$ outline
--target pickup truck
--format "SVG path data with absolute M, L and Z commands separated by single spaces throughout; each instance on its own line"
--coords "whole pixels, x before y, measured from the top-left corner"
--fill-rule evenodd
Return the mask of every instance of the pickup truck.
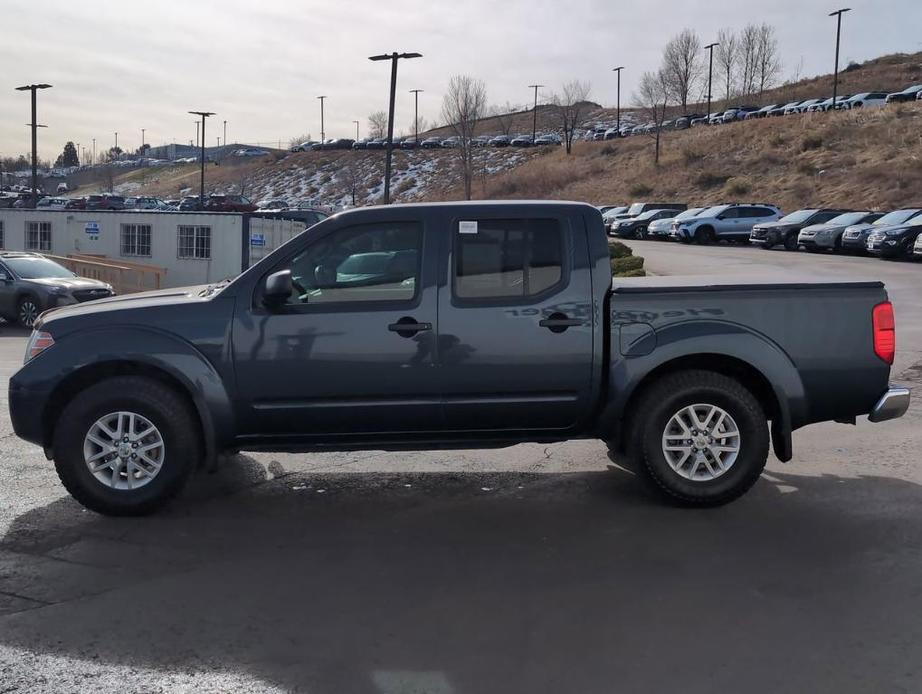
M 718 505 L 739 497 L 755 483 L 766 463 L 770 442 L 780 461 L 792 459 L 792 431 L 827 419 L 851 423 L 864 414 L 875 422 L 902 416 L 909 404 L 909 390 L 888 383 L 896 343 L 893 311 L 882 283 L 806 279 L 612 278 L 607 238 L 598 209 L 581 203 L 494 202 L 399 205 L 342 212 L 320 222 L 228 282 L 128 295 L 43 312 L 34 325 L 23 367 L 10 379 L 9 410 L 16 435 L 43 447 L 69 492 L 91 510 L 119 516 L 152 512 L 178 493 L 197 464 L 213 464 L 239 450 L 315 451 L 485 448 L 582 438 L 603 439 L 614 459 L 681 505 Z

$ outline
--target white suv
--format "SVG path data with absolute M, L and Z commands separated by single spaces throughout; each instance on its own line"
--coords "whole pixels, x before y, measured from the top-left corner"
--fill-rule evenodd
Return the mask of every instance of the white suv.
M 887 93 L 883 92 L 872 92 L 870 93 L 859 93 L 836 104 L 838 109 L 870 108 L 878 108 L 886 106 Z
M 738 241 L 747 241 L 754 225 L 775 221 L 781 217 L 781 211 L 774 205 L 759 203 L 735 203 L 713 206 L 693 217 L 674 221 L 670 235 L 672 239 L 687 243 L 694 242 L 701 244 L 712 243 L 719 240 Z

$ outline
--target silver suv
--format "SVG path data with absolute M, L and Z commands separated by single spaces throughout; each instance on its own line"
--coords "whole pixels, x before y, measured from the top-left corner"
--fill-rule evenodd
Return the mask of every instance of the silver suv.
M 738 241 L 747 241 L 754 226 L 758 224 L 778 220 L 781 216 L 781 211 L 774 205 L 762 203 L 731 203 L 711 207 L 693 217 L 675 220 L 669 235 L 671 239 L 687 243 L 693 242 L 701 244 L 713 243 L 719 240 Z

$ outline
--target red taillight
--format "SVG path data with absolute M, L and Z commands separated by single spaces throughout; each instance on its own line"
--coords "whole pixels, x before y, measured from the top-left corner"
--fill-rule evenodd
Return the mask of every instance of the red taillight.
M 895 322 L 892 304 L 888 301 L 875 306 L 872 312 L 872 316 L 874 347 L 875 354 L 886 363 L 892 365 L 894 360 L 895 352 Z

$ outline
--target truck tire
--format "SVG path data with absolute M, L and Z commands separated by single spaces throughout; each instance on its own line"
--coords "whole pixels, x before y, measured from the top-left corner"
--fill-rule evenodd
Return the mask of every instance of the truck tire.
M 686 506 L 717 506 L 730 502 L 745 493 L 757 480 L 765 467 L 769 446 L 768 426 L 764 410 L 751 392 L 735 379 L 711 371 L 689 370 L 664 376 L 645 392 L 637 408 L 630 444 L 638 473 L 669 499 Z
M 87 508 L 105 515 L 120 516 L 146 515 L 162 507 L 181 490 L 201 456 L 201 443 L 194 412 L 186 400 L 175 390 L 153 379 L 134 376 L 124 376 L 107 379 L 82 391 L 65 407 L 58 420 L 53 441 L 53 457 L 59 478 L 70 494 Z

